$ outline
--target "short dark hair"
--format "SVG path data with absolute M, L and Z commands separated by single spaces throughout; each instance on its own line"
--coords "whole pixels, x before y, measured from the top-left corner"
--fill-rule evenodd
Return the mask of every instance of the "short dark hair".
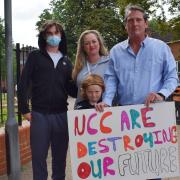
M 125 8 L 125 16 L 124 20 L 126 23 L 129 11 L 139 11 L 143 13 L 143 17 L 146 22 L 148 19 L 148 15 L 143 8 L 138 5 L 134 5 L 130 4 Z
M 48 29 L 54 26 L 56 27 L 56 31 L 57 29 L 61 34 L 61 41 L 59 45 L 59 49 L 62 53 L 63 55 L 67 55 L 67 45 L 65 33 L 61 24 L 55 20 L 47 20 L 41 27 L 39 31 L 39 36 L 38 34 L 39 39 L 38 40 L 38 44 L 40 48 L 41 49 L 45 49 L 46 45 L 46 34 Z

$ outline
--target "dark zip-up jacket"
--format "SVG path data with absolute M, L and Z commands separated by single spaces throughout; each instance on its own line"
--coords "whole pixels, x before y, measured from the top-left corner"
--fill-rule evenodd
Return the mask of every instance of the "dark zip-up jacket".
M 23 69 L 20 81 L 18 87 L 18 99 L 21 112 L 23 114 L 30 112 L 28 104 L 28 99 L 31 98 L 32 110 L 35 111 L 48 114 L 66 112 L 68 103 L 67 102 L 68 95 L 73 96 L 71 97 L 76 97 L 77 93 L 77 89 L 75 84 L 72 80 L 71 76 L 72 70 L 72 65 L 66 56 L 62 57 L 55 68 L 52 60 L 46 51 L 36 50 L 30 53 L 24 68 Z
M 84 100 L 79 102 L 78 101 L 76 108 L 75 106 L 75 110 L 86 109 L 91 109 L 95 108 L 95 106 L 90 104 L 88 100 Z M 102 101 L 102 98 L 97 102 L 98 103 Z

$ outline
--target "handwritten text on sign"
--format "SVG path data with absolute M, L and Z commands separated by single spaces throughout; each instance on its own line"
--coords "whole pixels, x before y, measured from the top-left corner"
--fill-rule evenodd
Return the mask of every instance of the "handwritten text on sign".
M 179 176 L 178 153 L 177 136 L 176 131 L 174 103 L 157 103 L 148 108 L 143 105 L 115 107 L 113 108 L 107 108 L 103 113 L 99 113 L 92 109 L 88 110 L 70 111 L 68 113 L 68 121 L 70 141 L 70 148 L 72 164 L 73 178 L 76 179 L 100 179 L 113 180 L 121 178 L 130 180 L 136 178 L 142 179 L 160 177 Z

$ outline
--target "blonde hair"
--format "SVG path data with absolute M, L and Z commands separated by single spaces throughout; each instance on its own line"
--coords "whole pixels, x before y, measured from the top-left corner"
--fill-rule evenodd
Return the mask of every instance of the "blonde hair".
M 104 44 L 103 38 L 102 37 L 98 31 L 96 30 L 87 30 L 83 32 L 80 36 L 78 42 L 77 50 L 76 54 L 75 65 L 73 70 L 72 75 L 73 80 L 76 80 L 78 74 L 81 70 L 82 69 L 86 58 L 86 54 L 83 47 L 84 43 L 84 37 L 88 34 L 92 33 L 93 34 L 97 37 L 100 47 L 100 48 L 99 52 L 100 56 L 107 56 L 108 54 L 108 52 Z
M 87 76 L 83 81 L 81 85 L 81 90 L 80 94 L 83 99 L 88 99 L 86 93 L 86 89 L 87 91 L 88 86 L 93 85 L 97 85 L 101 87 L 102 88 L 102 92 L 106 91 L 105 90 L 105 86 L 104 81 L 102 77 L 96 74 L 91 74 Z

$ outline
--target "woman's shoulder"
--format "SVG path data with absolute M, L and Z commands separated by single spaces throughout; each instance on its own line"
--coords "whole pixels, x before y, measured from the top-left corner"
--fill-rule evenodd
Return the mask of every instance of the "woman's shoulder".
M 110 56 L 109 55 L 107 56 L 101 56 L 101 58 L 98 62 L 97 65 L 100 66 L 104 64 L 108 64 L 110 60 Z
M 105 63 L 109 61 L 110 60 L 110 56 L 108 55 L 106 56 L 101 56 L 100 63 Z

